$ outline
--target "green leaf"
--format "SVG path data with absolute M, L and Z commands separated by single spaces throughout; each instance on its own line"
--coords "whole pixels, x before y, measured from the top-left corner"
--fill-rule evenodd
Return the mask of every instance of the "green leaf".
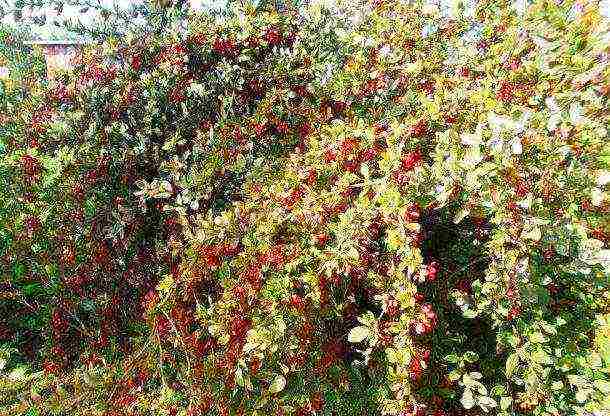
M 18 280 L 19 279 L 24 275 L 26 270 L 26 266 L 21 263 L 15 263 L 13 269 L 13 275 L 14 279 Z
M 462 378 L 462 383 L 467 387 L 472 387 L 475 385 L 475 381 L 471 376 L 470 374 L 464 374 Z
M 41 284 L 36 282 L 33 283 L 25 285 L 22 289 L 23 293 L 27 296 L 32 296 L 38 293 L 39 293 L 43 292 L 43 288 Z
M 507 396 L 504 396 L 500 398 L 500 406 L 503 411 L 507 411 L 510 406 L 512 402 L 512 398 Z
M 466 389 L 460 400 L 461 403 L 464 408 L 468 410 L 475 406 L 475 401 L 471 390 L 470 389 Z
M 19 366 L 21 367 L 17 367 L 11 371 L 8 375 L 8 379 L 11 381 L 16 382 L 20 382 L 25 381 L 27 377 L 26 372 L 27 374 L 27 368 L 23 366 Z
M 463 315 L 465 318 L 472 319 L 478 316 L 478 312 L 472 309 L 468 309 L 463 312 Z
M 575 396 L 576 400 L 581 403 L 583 403 L 587 400 L 589 393 L 588 391 L 583 389 L 579 389 L 576 393 Z
M 542 235 L 540 228 L 536 226 L 527 232 L 524 231 L 521 237 L 521 238 L 525 239 L 529 239 L 534 241 L 538 241 L 541 239 Z
M 548 339 L 540 332 L 534 332 L 530 337 L 530 341 L 534 343 L 543 343 L 548 341 Z
M 454 381 L 459 380 L 461 376 L 460 372 L 457 370 L 453 370 L 447 376 L 449 380 L 453 382 Z
M 507 377 L 511 377 L 518 365 L 519 361 L 518 355 L 516 353 L 512 353 L 507 359 L 506 364 L 506 371 Z
M 506 389 L 504 386 L 500 385 L 495 385 L 491 390 L 491 394 L 494 396 L 501 396 L 505 394 L 506 394 Z
M 477 402 L 483 411 L 487 413 L 491 408 L 495 408 L 498 404 L 497 403 L 493 398 L 485 396 L 482 396 L 477 398 Z
M 478 361 L 479 357 L 478 354 L 472 351 L 467 351 L 464 355 L 464 360 L 469 363 L 474 363 L 474 362 Z
M 610 382 L 605 380 L 595 380 L 593 383 L 596 388 L 600 391 L 605 394 L 610 394 Z
M 540 324 L 541 328 L 548 334 L 551 335 L 556 335 L 557 333 L 555 327 L 545 322 L 540 322 Z
M 88 218 L 93 216 L 94 215 L 96 210 L 95 203 L 94 199 L 90 198 L 85 202 L 85 209 L 84 207 L 85 214 Z
M 244 381 L 243 372 L 241 368 L 238 368 L 235 372 L 235 381 L 238 386 L 244 386 Z
M 174 280 L 171 274 L 167 274 L 159 283 L 157 287 L 157 290 L 161 292 L 165 292 L 169 290 L 170 290 L 174 283 Z
M 455 354 L 450 354 L 445 357 L 445 361 L 449 362 L 447 363 L 457 364 L 459 361 L 459 357 Z
M 384 351 L 386 352 L 386 356 L 388 360 L 388 362 L 393 363 L 397 363 L 398 361 L 396 350 L 392 348 L 388 348 Z
M 465 208 L 463 208 L 457 213 L 453 220 L 454 224 L 459 224 L 464 218 L 470 214 L 470 210 Z
M 534 361 L 541 364 L 552 364 L 552 361 L 553 362 L 551 358 L 544 350 L 539 349 L 535 351 L 534 351 L 531 356 Z
M 277 375 L 269 387 L 269 393 L 272 394 L 278 393 L 282 391 L 285 387 L 286 385 L 286 381 L 285 377 L 281 375 Z
M 370 335 L 370 329 L 366 326 L 358 326 L 351 329 L 348 336 L 348 341 L 352 343 L 357 343 L 361 342 L 365 339 Z
M 561 390 L 564 386 L 562 381 L 556 381 L 551 384 L 551 389 L 555 391 L 557 390 Z
M 480 380 L 482 378 L 482 374 L 479 372 L 471 372 L 469 376 L 476 380 Z

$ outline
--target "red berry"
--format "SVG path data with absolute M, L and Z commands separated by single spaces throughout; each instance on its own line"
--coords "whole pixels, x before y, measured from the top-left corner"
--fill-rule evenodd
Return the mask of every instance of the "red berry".
M 402 166 L 405 171 L 408 171 L 412 169 L 418 164 L 420 163 L 422 159 L 422 155 L 419 151 L 415 151 L 410 153 L 402 160 Z
M 520 315 L 520 311 L 519 307 L 515 306 L 513 306 L 510 310 L 508 314 L 508 320 L 512 320 Z
M 424 119 L 420 119 L 417 123 L 412 126 L 411 125 L 410 133 L 412 137 L 421 137 L 425 135 L 428 131 L 428 122 Z
M 428 281 L 435 281 L 438 270 L 438 265 L 434 260 L 428 267 L 426 273 L 426 277 Z
M 276 28 L 268 28 L 265 34 L 265 40 L 271 45 L 275 45 L 280 43 L 281 39 L 281 35 L 278 29 Z

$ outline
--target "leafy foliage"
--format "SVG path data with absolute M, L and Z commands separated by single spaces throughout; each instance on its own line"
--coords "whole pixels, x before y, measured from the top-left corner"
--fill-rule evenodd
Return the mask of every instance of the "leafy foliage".
M 41 83 L 13 104 L 15 113 L 2 120 L 6 150 L 2 157 L 2 276 L 6 286 L 2 301 L 2 385 L 8 411 L 62 414 L 376 415 L 519 414 L 549 415 L 607 413 L 609 383 L 608 280 L 610 276 L 608 208 L 608 24 L 593 5 L 536 1 L 521 14 L 501 0 L 481 2 L 471 11 L 458 4 L 448 12 L 423 3 L 350 1 L 325 7 L 315 3 L 295 11 L 236 4 L 223 19 L 203 12 L 176 17 L 182 25 L 159 26 L 87 49 L 75 69 L 52 84 Z

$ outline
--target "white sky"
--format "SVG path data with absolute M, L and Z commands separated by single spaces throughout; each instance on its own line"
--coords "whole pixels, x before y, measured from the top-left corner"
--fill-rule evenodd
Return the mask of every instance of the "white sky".
M 49 7 L 31 9 L 27 8 L 23 9 L 23 18 L 34 17 L 41 17 L 46 14 L 47 24 L 43 26 L 33 26 L 33 32 L 41 37 L 45 39 L 64 38 L 67 34 L 62 30 L 53 25 L 53 21 L 57 19 L 57 13 Z M 84 23 L 95 15 L 92 9 L 86 15 L 79 12 L 79 7 L 65 5 L 61 17 L 64 18 L 78 18 Z M 132 5 L 137 4 L 141 4 L 149 0 L 100 0 L 101 4 L 111 7 L 115 4 L 122 8 L 127 8 Z M 207 7 L 218 7 L 225 4 L 225 0 L 190 0 L 192 7 L 200 8 Z M 12 14 L 4 18 L 4 23 L 15 23 Z M 14 0 L 8 0 L 9 10 L 14 4 Z
M 34 27 L 34 33 L 43 38 L 49 39 L 66 37 L 66 33 L 53 25 L 52 22 L 58 17 L 52 8 L 38 8 L 32 11 L 24 9 L 24 17 L 46 15 L 47 19 L 47 25 L 40 27 Z M 79 12 L 79 8 L 71 6 L 65 6 L 62 17 L 79 17 L 84 23 L 93 16 L 92 11 L 84 15 Z M 207 7 L 219 7 L 225 4 L 225 0 L 191 0 L 191 5 L 198 8 Z M 123 8 L 126 8 L 131 5 L 141 3 L 149 0 L 99 0 L 104 4 L 108 6 L 112 6 L 116 4 Z M 601 14 L 610 19 L 610 0 L 599 0 Z M 11 15 L 4 19 L 5 23 L 13 23 Z M 9 8 L 13 5 L 14 0 L 8 0 Z M 528 0 L 515 0 L 515 3 L 522 3 Z M 444 3 L 451 2 L 451 0 L 440 0 Z

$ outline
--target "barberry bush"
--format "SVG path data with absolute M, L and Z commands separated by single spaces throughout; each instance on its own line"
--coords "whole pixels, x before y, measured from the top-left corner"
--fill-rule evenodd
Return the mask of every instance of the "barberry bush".
M 191 12 L 165 28 L 131 33 L 85 49 L 71 72 L 28 86 L 1 121 L 2 317 L 0 324 L 0 408 L 8 414 L 132 415 L 550 415 L 608 414 L 610 390 L 609 235 L 610 184 L 608 26 L 596 3 L 538 1 L 520 8 L 501 0 L 444 8 L 421 2 L 363 0 L 280 9 L 241 4 L 222 16 Z

